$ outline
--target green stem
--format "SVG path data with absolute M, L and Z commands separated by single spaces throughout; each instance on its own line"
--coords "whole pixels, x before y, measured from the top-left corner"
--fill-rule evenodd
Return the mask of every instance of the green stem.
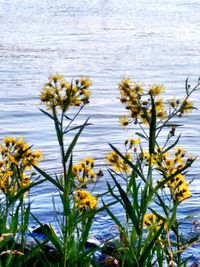
M 20 198 L 21 215 L 21 228 L 20 226 L 21 230 L 21 244 L 22 252 L 24 251 L 25 243 L 25 238 L 24 223 L 24 208 L 23 204 L 24 206 L 23 199 L 23 194 Z

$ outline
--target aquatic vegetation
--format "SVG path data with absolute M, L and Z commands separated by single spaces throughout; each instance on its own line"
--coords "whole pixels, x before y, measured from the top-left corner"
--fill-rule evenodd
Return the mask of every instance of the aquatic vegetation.
M 119 118 L 120 125 L 127 130 L 131 124 L 131 130 L 136 125 L 140 127 L 140 132 L 131 133 L 131 137 L 124 141 L 124 148 L 123 152 L 110 144 L 112 150 L 105 155 L 106 166 L 113 183 L 107 182 L 108 190 L 101 195 L 93 195 L 93 191 L 88 189 L 94 186 L 103 175 L 102 169 L 97 170 L 94 158 L 86 157 L 79 162 L 74 158 L 74 150 L 81 134 L 90 124 L 87 119 L 82 125 L 77 125 L 75 121 L 84 107 L 89 104 L 91 92 L 91 81 L 86 77 L 81 77 L 69 82 L 61 75 L 55 74 L 50 76 L 40 93 L 40 101 L 45 108 L 40 110 L 53 123 L 60 152 L 61 173 L 53 175 L 40 168 L 39 163 L 43 158 L 42 152 L 34 149 L 22 138 L 4 137 L 0 146 L 0 189 L 3 197 L 0 206 L 0 266 L 60 266 L 64 267 L 115 266 L 119 267 L 176 266 L 186 266 L 188 260 L 183 257 L 184 251 L 199 240 L 199 234 L 185 239 L 181 232 L 181 223 L 178 217 L 179 206 L 192 196 L 188 176 L 188 169 L 196 159 L 185 150 L 180 144 L 181 138 L 177 133 L 178 124 L 173 121 L 180 119 L 195 108 L 189 97 L 200 87 L 200 80 L 192 89 L 186 80 L 186 95 L 184 99 L 166 99 L 162 96 L 165 90 L 163 85 L 154 84 L 147 88 L 143 85 L 134 82 L 128 78 L 123 79 L 118 86 L 120 94 L 120 102 L 125 106 L 126 114 Z M 57 227 L 56 232 L 51 225 L 44 225 L 32 214 L 28 194 L 29 190 L 48 181 L 56 189 L 59 200 L 53 197 L 53 203 Z M 107 249 L 107 244 L 101 247 L 87 247 L 88 238 L 95 216 L 102 211 L 107 212 L 119 230 L 119 237 L 113 241 L 113 250 Z M 30 215 L 35 221 L 44 235 L 44 241 L 35 240 L 35 244 L 29 247 L 27 242 L 27 238 Z M 125 221 L 121 222 L 111 207 L 117 203 L 121 205 L 124 215 Z M 94 255 L 97 250 L 106 253 L 104 261 L 100 264 L 95 260 Z M 102 195 L 109 195 L 113 198 L 109 203 L 105 203 Z M 69 143 L 68 132 L 76 131 Z

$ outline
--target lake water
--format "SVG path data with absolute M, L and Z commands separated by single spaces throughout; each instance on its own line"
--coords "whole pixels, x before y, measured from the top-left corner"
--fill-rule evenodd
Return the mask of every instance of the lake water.
M 59 170 L 59 155 L 51 122 L 41 114 L 38 108 L 40 107 L 39 94 L 50 73 L 57 72 L 64 75 L 70 80 L 81 75 L 88 75 L 93 81 L 91 102 L 78 119 L 78 123 L 83 122 L 89 115 L 93 124 L 81 137 L 75 154 L 77 160 L 87 156 L 94 156 L 97 160 L 97 165 L 102 168 L 104 155 L 109 149 L 108 142 L 120 147 L 127 136 L 132 135 L 133 131 L 125 132 L 118 127 L 118 118 L 124 111 L 118 100 L 117 83 L 125 76 L 130 76 L 135 81 L 147 84 L 162 83 L 166 86 L 166 94 L 170 96 L 181 97 L 184 93 L 185 78 L 189 77 L 194 84 L 200 75 L 200 0 L 128 0 L 124 1 L 114 0 L 64 0 L 5 0 L 0 0 L 0 6 L 0 138 L 6 135 L 23 136 L 31 144 L 43 151 L 45 159 L 41 166 L 51 173 Z M 185 147 L 196 156 L 200 155 L 200 112 L 195 110 L 191 115 L 183 119 L 182 133 L 182 141 Z M 53 192 L 50 186 L 42 185 L 31 194 L 34 199 L 33 210 L 44 221 L 53 222 L 53 209 L 51 203 Z M 200 166 L 198 157 L 188 177 L 195 179 L 191 186 L 193 197 L 184 204 L 181 209 L 181 216 L 195 214 L 199 215 L 200 207 L 200 184 L 199 180 Z M 101 216 L 95 221 L 95 227 L 103 230 L 107 224 L 107 217 Z M 196 92 L 192 98 L 198 109 L 200 106 L 200 92 Z M 105 187 L 106 176 L 97 186 L 96 191 L 101 192 Z

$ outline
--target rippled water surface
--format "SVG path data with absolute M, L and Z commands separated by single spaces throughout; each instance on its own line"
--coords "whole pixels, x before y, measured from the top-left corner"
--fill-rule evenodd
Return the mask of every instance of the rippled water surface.
M 28 142 L 43 150 L 45 156 L 45 160 L 42 165 L 46 170 L 53 172 L 60 169 L 59 155 L 51 122 L 40 113 L 38 96 L 42 87 L 47 80 L 49 73 L 59 72 L 69 79 L 82 75 L 87 75 L 93 80 L 91 104 L 87 107 L 79 118 L 78 123 L 83 122 L 89 115 L 93 125 L 82 135 L 75 153 L 77 161 L 85 156 L 95 156 L 100 167 L 103 163 L 103 155 L 109 150 L 108 142 L 121 146 L 124 139 L 132 134 L 118 128 L 118 116 L 123 114 L 123 109 L 118 100 L 117 84 L 123 76 L 129 76 L 138 82 L 142 82 L 146 84 L 163 83 L 166 87 L 166 95 L 178 97 L 184 95 L 184 82 L 188 76 L 194 84 L 200 74 L 200 0 L 128 0 L 124 1 L 114 0 L 87 0 L 83 1 L 61 0 L 26 0 L 0 0 L 0 7 L 0 122 L 0 137 L 7 135 L 24 136 Z M 200 111 L 194 111 L 192 115 L 182 120 L 182 139 L 185 146 L 191 153 L 200 156 Z M 45 221 L 53 221 L 53 209 L 50 202 L 53 194 L 52 187 L 44 185 L 40 187 L 31 194 L 34 198 L 33 209 Z M 181 215 L 199 214 L 200 207 L 199 158 L 191 171 L 190 178 L 196 178 L 191 185 L 193 196 L 181 209 Z M 96 227 L 102 229 L 107 225 L 106 217 L 99 217 L 95 223 Z M 196 92 L 193 96 L 196 106 L 200 107 L 200 92 Z M 96 190 L 100 192 L 105 188 L 105 178 L 98 185 Z

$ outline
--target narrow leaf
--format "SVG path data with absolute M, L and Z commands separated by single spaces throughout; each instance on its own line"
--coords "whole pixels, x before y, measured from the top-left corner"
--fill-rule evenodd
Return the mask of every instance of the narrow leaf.
M 176 143 L 178 143 L 181 136 L 181 134 L 179 134 L 179 135 L 175 142 L 164 150 L 163 153 L 165 153 L 170 150 L 178 144 Z
M 130 166 L 137 174 L 138 175 L 140 176 L 140 179 L 141 177 L 144 182 L 145 180 L 145 179 L 142 173 L 142 172 L 139 171 L 137 167 L 138 166 L 134 164 L 130 161 L 116 148 L 111 144 L 109 144 L 114 151 Z
M 152 106 L 151 113 L 151 117 L 149 133 L 149 152 L 150 154 L 154 154 L 155 145 L 156 137 L 156 109 L 154 99 L 152 95 L 151 96 L 151 102 Z
M 65 156 L 65 162 L 67 162 L 69 158 L 69 157 L 73 150 L 76 144 L 78 139 L 82 132 L 85 127 L 86 126 L 89 119 L 89 117 L 83 125 L 82 124 L 78 132 L 75 136 L 68 148 L 66 153 Z
M 35 171 L 37 171 L 45 178 L 53 184 L 60 190 L 63 191 L 63 189 L 61 185 L 54 179 L 48 174 L 44 171 L 35 165 L 32 166 L 37 170 Z
M 146 139 L 147 140 L 148 140 L 147 136 L 144 135 L 144 134 L 137 132 L 135 132 L 135 134 L 142 138 Z
M 77 126 L 76 126 L 67 130 L 66 130 L 62 133 L 65 134 L 71 131 L 79 129 L 83 126 L 81 125 Z M 88 123 L 84 126 L 88 126 L 93 125 L 92 123 Z
M 135 228 L 138 235 L 142 234 L 141 233 L 141 231 L 139 227 L 139 222 L 134 210 L 128 197 L 126 193 L 122 188 L 118 182 L 116 180 L 114 176 L 112 176 L 113 179 L 118 189 L 123 202 L 126 210 L 126 212 L 130 218 Z
M 31 189 L 31 188 L 36 186 L 46 181 L 46 179 L 44 179 L 34 182 L 31 183 L 27 186 L 23 188 L 21 188 L 21 190 L 14 196 L 13 197 L 9 204 L 11 205 L 12 204 L 17 200 L 23 195 Z
M 40 111 L 53 120 L 54 120 L 54 118 L 51 114 L 44 110 L 39 108 Z
M 185 82 L 185 88 L 187 96 L 189 95 L 189 90 L 188 92 L 189 87 L 190 87 L 188 83 L 189 78 L 188 76 Z

